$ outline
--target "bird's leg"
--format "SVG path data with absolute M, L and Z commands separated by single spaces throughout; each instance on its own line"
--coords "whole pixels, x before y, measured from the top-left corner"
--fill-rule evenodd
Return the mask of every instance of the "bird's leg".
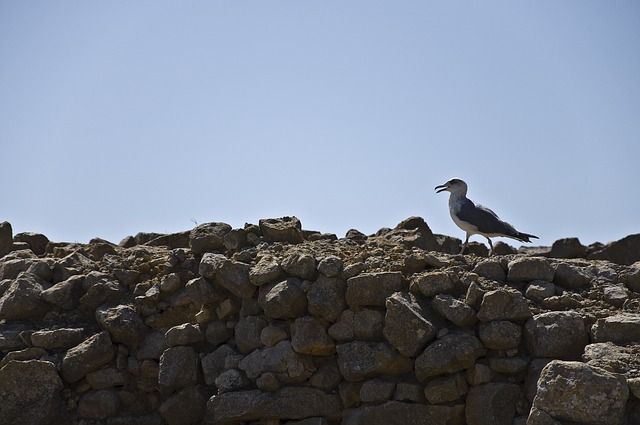
M 468 245 L 468 243 L 470 235 L 468 234 L 467 234 L 465 242 L 463 244 L 459 255 L 462 255 L 465 249 Z
M 494 250 L 491 239 L 487 237 L 486 240 L 487 238 L 490 248 L 489 256 L 493 256 L 494 254 Z

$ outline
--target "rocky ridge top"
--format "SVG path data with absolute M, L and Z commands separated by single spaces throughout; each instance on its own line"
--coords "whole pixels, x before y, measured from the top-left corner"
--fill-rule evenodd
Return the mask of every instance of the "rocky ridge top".
M 353 229 L 340 239 L 334 235 L 305 231 L 294 216 L 233 229 L 225 223 L 205 223 L 191 230 L 169 235 L 141 233 L 114 244 L 97 238 L 88 244 L 55 243 L 36 233 L 13 234 L 9 223 L 0 223 L 0 393 L 7 402 L 0 406 L 0 423 L 156 424 L 245 423 L 330 424 L 423 423 L 425 416 L 443 424 L 633 424 L 640 419 L 640 234 L 609 244 L 584 246 L 576 239 L 562 239 L 549 248 L 515 249 L 501 242 L 495 245 L 496 256 L 488 257 L 485 245 L 471 243 L 468 255 L 457 255 L 461 240 L 432 233 L 422 218 L 413 217 L 369 237 Z M 568 380 L 578 384 L 565 389 Z

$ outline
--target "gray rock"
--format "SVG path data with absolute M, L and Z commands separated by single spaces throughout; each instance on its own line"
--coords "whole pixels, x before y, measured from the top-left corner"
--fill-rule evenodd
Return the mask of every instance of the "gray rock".
M 241 353 L 249 353 L 262 346 L 261 337 L 261 331 L 269 324 L 264 318 L 257 316 L 249 316 L 239 320 L 235 328 L 235 337 L 236 345 Z
M 336 277 L 329 277 L 321 276 L 318 280 L 313 283 L 307 292 L 308 308 L 310 314 L 323 319 L 329 322 L 335 322 L 346 307 L 345 299 L 346 283 L 342 278 Z
M 566 360 L 574 360 L 579 359 L 583 353 L 584 347 L 589 343 L 589 336 L 586 330 L 584 319 L 577 312 L 548 312 L 533 316 L 525 323 L 525 343 L 530 353 L 536 357 L 548 357 Z
M 566 239 L 561 239 L 554 242 L 548 255 L 549 257 L 554 258 L 562 258 L 566 259 L 571 258 L 584 258 L 587 252 L 587 247 L 581 244 L 578 238 L 564 238 Z
M 640 234 L 633 235 L 630 235 L 622 239 L 607 245 L 602 249 L 587 256 L 587 258 L 593 260 L 607 260 L 617 264 L 630 265 L 636 262 L 640 261 Z
M 168 425 L 194 425 L 202 423 L 206 412 L 207 399 L 205 390 L 200 386 L 194 386 L 178 391 L 161 404 L 158 410 Z
M 229 345 L 225 344 L 203 357 L 201 361 L 205 382 L 208 385 L 215 385 L 215 380 L 224 370 L 227 357 L 235 355 L 238 353 L 234 348 Z
M 324 276 L 329 278 L 334 277 L 339 275 L 342 270 L 344 265 L 343 260 L 339 257 L 334 255 L 330 255 L 325 257 L 318 263 L 317 270 Z
M 553 283 L 567 289 L 578 289 L 587 286 L 593 278 L 592 274 L 584 268 L 578 267 L 568 263 L 559 263 L 556 267 Z
M 518 385 L 506 383 L 487 383 L 482 385 L 472 387 L 467 395 L 465 412 L 467 424 L 472 425 L 513 425 L 516 409 L 516 404 L 520 394 L 520 390 Z
M 479 333 L 479 337 L 485 347 L 494 350 L 506 350 L 516 348 L 519 346 L 522 336 L 522 327 L 510 321 L 497 320 L 495 321 L 485 322 L 480 324 Z
M 275 281 L 281 277 L 283 273 L 282 269 L 276 258 L 270 255 L 266 255 L 261 257 L 257 264 L 251 267 L 249 271 L 249 278 L 252 284 L 259 286 Z
M 316 261 L 314 256 L 307 252 L 298 250 L 293 250 L 281 261 L 281 266 L 284 271 L 293 276 L 308 280 L 312 280 L 316 274 Z
M 397 401 L 389 401 L 381 405 L 373 406 L 363 406 L 354 411 L 343 423 L 345 425 L 421 425 L 425 424 L 434 425 L 442 425 L 449 424 L 452 408 L 444 406 L 436 406 L 421 404 L 404 403 Z
M 467 393 L 467 383 L 463 373 L 457 373 L 452 375 L 433 379 L 427 383 L 424 390 L 426 399 L 430 404 L 437 404 L 455 401 Z
M 222 393 L 232 391 L 237 391 L 249 388 L 251 384 L 247 378 L 240 370 L 234 369 L 230 369 L 221 373 L 215 380 L 215 385 L 218 389 L 219 393 Z
M 402 273 L 400 272 L 379 272 L 377 273 L 365 273 L 351 278 L 347 280 L 347 288 L 345 298 L 348 305 L 352 308 L 367 306 L 384 307 L 387 298 L 396 292 L 403 290 Z
M 500 261 L 496 259 L 488 259 L 479 262 L 474 268 L 473 272 L 484 278 L 496 281 L 505 281 L 507 276 L 505 271 Z
M 215 347 L 227 341 L 232 337 L 234 332 L 234 328 L 227 327 L 227 323 L 222 321 L 213 321 L 208 323 L 207 328 L 205 334 L 206 341 L 211 345 Z
M 329 328 L 328 332 L 331 337 L 338 342 L 346 342 L 350 341 L 354 339 L 354 320 L 355 314 L 353 310 L 345 310 L 341 315 L 339 320 Z
M 237 251 L 248 245 L 247 236 L 247 232 L 243 229 L 234 229 L 227 233 L 224 237 L 224 245 L 227 250 L 232 251 Z
M 162 387 L 172 390 L 185 388 L 193 386 L 197 384 L 197 378 L 199 363 L 198 357 L 193 347 L 189 346 L 179 346 L 166 349 L 160 359 L 158 378 L 158 384 Z
M 257 390 L 231 392 L 213 396 L 207 404 L 206 424 L 230 424 L 260 420 L 264 418 L 284 419 L 301 419 L 313 417 L 325 417 L 332 421 L 341 418 L 342 406 L 339 396 L 326 394 L 321 390 L 305 387 L 285 387 L 275 392 L 264 392 Z
M 424 310 L 417 302 L 414 295 L 398 292 L 387 299 L 386 304 L 387 310 L 385 318 L 384 331 L 384 337 L 402 354 L 406 356 L 413 357 L 417 356 L 436 335 L 437 331 L 437 326 L 431 321 L 426 318 Z
M 260 342 L 265 346 L 271 347 L 284 340 L 288 338 L 288 335 L 286 331 L 279 327 L 274 325 L 269 325 L 262 329 L 260 336 Z
M 136 354 L 138 359 L 152 359 L 159 360 L 165 349 L 169 348 L 165 339 L 165 331 L 161 329 L 162 330 L 156 330 L 146 335 Z
M 19 350 L 27 347 L 27 344 L 21 336 L 23 332 L 32 329 L 29 325 L 22 323 L 0 323 L 0 351 L 6 352 Z
M 489 382 L 492 380 L 493 374 L 491 368 L 485 364 L 481 363 L 476 363 L 466 370 L 466 374 L 467 382 L 471 385 L 475 386 Z
M 222 296 L 218 290 L 206 279 L 202 277 L 189 280 L 185 286 L 185 293 L 194 304 L 201 305 L 222 301 Z
M 590 344 L 585 347 L 583 358 L 589 365 L 602 368 L 606 370 L 625 375 L 626 376 L 636 376 L 640 368 L 640 347 L 636 345 L 621 346 L 608 342 L 606 343 L 598 343 Z
M 54 364 L 46 361 L 35 360 L 27 361 L 10 361 L 0 369 L 0 414 L 0 423 L 16 425 L 45 425 L 52 424 L 55 418 L 64 418 L 64 412 L 61 397 L 63 385 L 59 377 Z
M 636 293 L 640 293 L 640 262 L 635 262 L 631 267 L 623 276 L 624 281 L 626 286 L 632 291 Z
M 84 295 L 80 298 L 79 302 L 90 309 L 94 309 L 101 305 L 111 301 L 117 302 L 123 298 L 127 292 L 126 288 L 116 281 L 100 281 L 90 286 Z
M 509 262 L 508 267 L 508 280 L 515 282 L 524 281 L 528 282 L 536 280 L 542 280 L 552 282 L 554 277 L 554 270 L 553 268 L 547 259 L 539 257 L 519 257 Z
M 312 375 L 315 370 L 311 356 L 299 354 L 294 351 L 289 341 L 283 341 L 273 346 L 256 350 L 240 361 L 238 368 L 244 371 L 249 379 L 255 380 L 262 374 L 266 372 L 274 373 L 278 380 L 284 384 L 299 383 L 305 381 Z
M 464 333 L 452 333 L 444 336 L 431 343 L 415 361 L 415 370 L 418 380 L 425 382 L 431 378 L 439 375 L 450 374 L 466 369 L 472 366 L 478 358 L 486 354 L 486 352 L 480 341 L 474 336 Z
M 278 380 L 275 374 L 271 372 L 265 372 L 256 379 L 256 386 L 261 390 L 269 392 L 274 392 L 281 388 L 281 384 Z
M 52 306 L 41 299 L 41 295 L 46 283 L 36 276 L 31 274 L 21 273 L 9 286 L 4 292 L 0 298 L 0 319 L 11 320 L 34 319 L 42 318 Z
M 417 384 L 400 382 L 396 386 L 395 392 L 393 396 L 393 400 L 418 403 L 424 404 L 426 400 L 424 393 L 424 389 L 422 385 Z
M 296 319 L 292 328 L 292 337 L 291 344 L 294 350 L 299 353 L 316 356 L 326 356 L 335 353 L 336 347 L 335 341 L 328 335 L 324 324 L 319 319 L 308 316 Z
M 69 383 L 73 383 L 78 381 L 85 377 L 87 373 L 97 369 L 111 362 L 115 357 L 115 352 L 108 332 L 104 331 L 92 336 L 80 344 L 67 351 L 62 361 L 61 370 L 61 375 L 64 380 Z
M 541 302 L 550 297 L 555 295 L 556 291 L 555 285 L 553 283 L 540 280 L 537 280 L 530 283 L 527 287 L 525 295 L 528 299 L 539 302 Z
M 266 242 L 284 242 L 293 244 L 297 244 L 303 242 L 302 226 L 300 220 L 295 217 L 281 217 L 283 218 L 263 219 L 259 220 L 259 227 Z
M 591 335 L 594 342 L 612 342 L 620 344 L 631 343 L 636 343 L 640 342 L 640 314 L 632 313 L 621 313 L 609 317 L 598 319 L 591 330 Z
M 395 228 L 395 230 L 405 230 L 412 231 L 405 238 L 404 244 L 410 248 L 414 247 L 422 249 L 426 251 L 438 251 L 440 248 L 440 244 L 428 225 L 422 217 L 413 216 L 406 219 L 399 223 Z
M 359 395 L 360 395 L 360 400 L 365 403 L 381 403 L 389 400 L 393 394 L 396 384 L 392 382 L 382 381 L 384 380 L 375 379 L 366 381 L 362 384 Z
M 0 223 L 0 258 L 4 256 L 10 252 L 13 242 L 13 235 L 12 228 L 10 223 L 6 221 Z
M 450 295 L 444 294 L 440 294 L 435 296 L 431 302 L 431 306 L 433 310 L 451 322 L 458 326 L 470 326 L 477 322 L 476 313 L 471 307 L 462 301 L 458 300 Z
M 615 307 L 622 308 L 624 304 L 629 298 L 630 295 L 628 290 L 624 286 L 620 285 L 613 285 L 609 286 L 606 286 L 603 291 L 604 300 Z
M 121 405 L 119 397 L 112 390 L 100 390 L 96 391 L 91 391 L 82 396 L 78 404 L 77 410 L 79 415 L 85 418 L 92 419 L 105 419 L 116 415 L 120 409 Z
M 354 311 L 353 322 L 353 335 L 355 339 L 375 341 L 383 341 L 383 335 L 384 315 L 381 311 L 373 309 L 362 308 Z
M 36 347 L 31 347 L 21 350 L 17 351 L 13 351 L 5 355 L 0 362 L 0 368 L 4 367 L 7 363 L 14 360 L 18 361 L 35 360 L 39 360 L 43 359 L 46 360 L 47 354 L 46 350 L 42 348 Z
M 340 383 L 343 382 L 343 378 L 341 374 L 335 357 L 332 358 L 319 366 L 317 370 L 309 380 L 309 384 L 326 392 L 331 392 L 337 389 Z
M 521 373 L 526 371 L 530 363 L 530 359 L 527 357 L 521 357 L 518 356 L 514 357 L 493 357 L 489 359 L 489 365 L 492 371 L 500 374 L 507 375 L 520 375 Z
M 297 278 L 290 278 L 281 282 L 260 287 L 260 291 L 258 300 L 266 316 L 275 319 L 287 319 L 299 317 L 305 313 L 307 306 L 307 297 L 301 287 L 302 282 Z
M 222 254 L 206 253 L 202 258 L 199 267 L 199 272 L 201 276 L 225 288 L 238 297 L 250 299 L 255 292 L 256 288 L 249 280 L 249 273 L 251 265 L 231 260 Z
M 60 328 L 62 329 L 46 330 L 37 331 L 31 334 L 31 343 L 36 347 L 41 347 L 48 350 L 63 349 L 68 349 L 81 343 L 84 339 L 84 330 L 81 328 Z
M 518 291 L 511 289 L 498 289 L 486 293 L 483 298 L 480 309 L 476 317 L 482 321 L 504 320 L 517 321 L 523 321 L 531 317 L 531 312 L 525 298 Z
M 95 391 L 96 390 L 117 387 L 123 387 L 128 383 L 129 377 L 126 371 L 117 369 L 110 367 L 112 368 L 107 368 L 88 373 L 86 377 L 87 381 Z
M 356 341 L 338 345 L 337 348 L 339 369 L 346 380 L 354 382 L 379 376 L 397 376 L 411 371 L 414 363 L 408 358 L 395 353 L 387 344 L 383 343 Z
M 416 293 L 416 291 L 423 294 L 425 296 L 430 298 L 442 293 L 452 293 L 455 288 L 454 283 L 449 274 L 443 271 L 433 271 L 414 275 L 411 284 L 412 292 Z
M 23 242 L 27 243 L 32 251 L 37 255 L 44 255 L 46 250 L 47 244 L 49 243 L 49 239 L 45 235 L 37 233 L 29 232 L 17 233 L 13 238 L 14 242 Z
M 53 276 L 53 271 L 48 260 L 39 260 L 41 261 L 36 260 L 36 261 L 31 262 L 26 271 L 31 274 L 35 275 L 46 282 L 52 281 Z
M 554 360 L 544 368 L 538 381 L 538 389 L 528 422 L 536 425 L 540 422 L 535 421 L 536 411 L 542 411 L 555 420 L 576 422 L 586 425 L 618 425 L 621 421 L 629 394 L 629 390 L 625 379 L 600 368 L 590 366 L 583 363 Z
M 95 313 L 96 319 L 102 328 L 109 332 L 112 341 L 131 346 L 139 346 L 143 341 L 147 332 L 151 330 L 147 327 L 142 319 L 132 306 L 126 305 L 118 305 L 114 307 L 103 306 L 97 309 Z
M 200 254 L 205 252 L 218 250 L 224 248 L 224 236 L 232 230 L 231 226 L 225 223 L 205 223 L 193 228 L 189 236 L 189 245 L 194 254 Z
M 204 336 L 199 326 L 189 323 L 171 327 L 165 334 L 165 342 L 167 347 L 172 347 L 180 345 L 190 345 L 198 343 L 204 340 Z

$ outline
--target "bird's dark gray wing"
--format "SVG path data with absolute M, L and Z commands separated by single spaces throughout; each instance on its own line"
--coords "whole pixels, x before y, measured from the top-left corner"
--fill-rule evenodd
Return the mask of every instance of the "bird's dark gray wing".
M 477 227 L 478 231 L 487 234 L 501 234 L 509 236 L 516 236 L 518 233 L 513 226 L 503 221 L 490 209 L 478 204 L 474 204 L 471 200 L 466 199 L 461 203 L 457 214 L 458 218 Z

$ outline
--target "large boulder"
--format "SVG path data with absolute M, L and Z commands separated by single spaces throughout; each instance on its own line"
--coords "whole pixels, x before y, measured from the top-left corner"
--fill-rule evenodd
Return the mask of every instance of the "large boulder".
M 576 289 L 588 286 L 594 276 L 586 269 L 569 263 L 560 263 L 556 266 L 553 283 L 562 287 L 569 289 Z
M 34 360 L 27 361 L 9 361 L 0 371 L 0 423 L 16 425 L 44 425 L 58 423 L 56 418 L 62 418 L 64 414 L 61 395 L 63 384 L 59 377 L 54 364 L 46 361 Z
M 454 373 L 468 368 L 472 366 L 478 358 L 486 354 L 486 351 L 479 340 L 475 336 L 465 333 L 452 333 L 444 336 L 431 343 L 415 361 L 415 370 L 417 378 L 422 382 L 425 382 L 431 378 L 440 375 Z
M 599 260 L 607 260 L 619 264 L 626 265 L 630 265 L 640 260 L 640 234 L 634 234 L 612 243 L 608 244 L 604 248 L 589 255 L 588 254 L 588 259 Z
M 403 290 L 402 272 L 378 272 L 376 273 L 364 273 L 347 280 L 347 287 L 345 297 L 346 302 L 351 308 L 355 308 L 365 306 L 384 307 L 387 298 L 396 292 Z
M 38 255 L 44 255 L 46 250 L 49 240 L 45 235 L 39 233 L 25 232 L 16 234 L 13 238 L 14 242 L 22 242 L 26 243 L 30 247 L 31 251 Z
M 268 242 L 285 242 L 293 244 L 297 244 L 303 242 L 302 226 L 300 220 L 295 217 L 281 217 L 283 218 L 263 219 L 259 220 L 259 226 L 264 239 Z
M 209 251 L 221 250 L 224 246 L 224 236 L 232 230 L 231 226 L 225 223 L 204 223 L 194 228 L 189 235 L 189 245 L 194 254 L 200 254 Z
M 199 273 L 205 278 L 221 286 L 240 298 L 251 298 L 255 292 L 256 288 L 250 281 L 249 274 L 251 266 L 242 262 L 234 261 L 221 254 L 209 253 L 205 253 L 202 258 L 199 267 Z
M 550 263 L 546 258 L 536 257 L 518 257 L 508 263 L 508 274 L 507 279 L 514 282 L 527 281 L 542 280 L 552 282 L 554 275 L 554 270 Z
M 160 359 L 158 378 L 158 384 L 162 387 L 171 390 L 186 388 L 196 385 L 197 381 L 199 365 L 199 358 L 193 347 L 189 346 L 177 346 L 165 350 Z
M 150 330 L 139 315 L 131 305 L 118 305 L 113 307 L 103 306 L 96 310 L 96 319 L 103 329 L 109 332 L 112 341 L 130 346 L 139 346 L 144 341 L 145 335 Z
M 46 283 L 36 276 L 29 273 L 21 273 L 9 286 L 0 298 L 0 319 L 11 320 L 34 319 L 41 318 L 52 306 L 41 299 L 41 295 Z
M 346 380 L 354 382 L 379 376 L 398 376 L 409 372 L 413 366 L 413 361 L 397 353 L 385 343 L 357 341 L 337 345 L 338 360 L 338 364 L 340 371 Z
M 266 316 L 275 319 L 289 319 L 299 317 L 305 313 L 307 305 L 307 297 L 302 288 L 302 281 L 297 278 L 290 278 L 280 282 L 260 287 L 260 291 L 258 301 Z
M 611 342 L 623 344 L 626 343 L 640 343 L 640 314 L 632 313 L 621 313 L 609 317 L 598 319 L 591 330 L 592 337 L 594 342 Z
M 387 308 L 384 327 L 384 337 L 402 354 L 406 356 L 413 357 L 417 356 L 425 347 L 428 342 L 435 338 L 437 331 L 437 325 L 428 319 L 424 309 L 418 303 L 413 295 L 405 293 L 398 292 L 390 296 L 386 301 Z
M 347 284 L 342 278 L 336 277 L 328 277 L 322 276 L 311 285 L 307 293 L 308 307 L 309 313 L 315 316 L 323 319 L 329 322 L 335 322 L 346 307 L 344 299 Z
M 483 296 L 480 309 L 476 317 L 483 322 L 497 320 L 523 321 L 531 317 L 531 312 L 526 300 L 521 293 L 513 289 L 498 289 L 485 293 Z
M 261 375 L 268 372 L 273 373 L 279 381 L 286 384 L 303 382 L 311 376 L 316 369 L 311 356 L 296 353 L 293 349 L 290 341 L 282 341 L 272 347 L 267 347 L 260 349 L 254 351 L 239 362 L 238 368 L 244 371 L 249 379 L 255 380 Z
M 543 369 L 538 382 L 537 392 L 527 425 L 540 425 L 548 423 L 553 423 L 552 420 L 563 421 L 585 425 L 618 425 L 621 421 L 629 394 L 629 389 L 625 378 L 602 369 L 579 362 L 570 362 L 558 360 L 554 360 Z
M 530 354 L 536 357 L 547 357 L 568 360 L 577 360 L 581 358 L 585 347 L 589 341 L 589 337 L 584 320 L 580 314 L 575 312 L 548 312 L 533 316 L 525 323 L 525 342 Z
M 115 351 L 108 332 L 104 331 L 94 335 L 83 342 L 67 351 L 62 361 L 61 370 L 61 375 L 64 380 L 69 383 L 73 383 L 78 381 L 85 377 L 87 373 L 97 369 L 111 362 L 115 356 Z
M 284 420 L 289 419 L 301 419 L 313 417 L 326 417 L 332 420 L 340 419 L 342 410 L 342 404 L 338 395 L 326 394 L 320 390 L 307 387 L 285 387 L 275 392 L 263 392 L 259 390 L 254 390 L 225 393 L 211 397 L 207 405 L 206 423 L 213 425 L 236 424 L 242 422 L 258 421 L 264 418 L 271 418 Z
M 467 395 L 465 412 L 467 425 L 512 425 L 514 420 L 516 409 L 516 404 L 520 395 L 520 389 L 518 385 L 507 383 L 488 383 L 472 387 Z
M 313 255 L 308 252 L 300 250 L 291 250 L 282 261 L 281 264 L 282 269 L 287 273 L 293 276 L 308 280 L 310 280 L 314 278 L 316 274 L 316 261 Z

